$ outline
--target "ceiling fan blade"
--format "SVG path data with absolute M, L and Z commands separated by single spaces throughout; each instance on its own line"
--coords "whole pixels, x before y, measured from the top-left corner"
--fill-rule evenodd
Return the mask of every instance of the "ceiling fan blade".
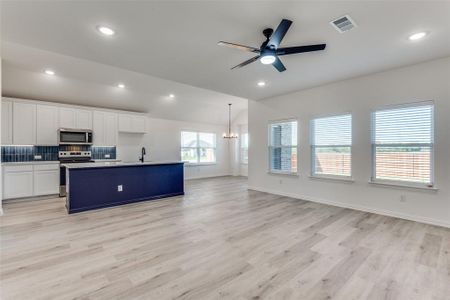
M 276 50 L 276 54 L 279 55 L 286 55 L 291 54 L 308 52 L 324 50 L 326 46 L 326 44 L 316 44 L 318 45 L 313 45 L 301 46 L 293 47 L 279 48 Z
M 258 53 L 260 53 L 260 49 L 253 47 L 242 45 L 239 44 L 222 41 L 219 41 L 217 44 L 220 46 L 226 46 L 232 48 L 249 52 Z
M 281 61 L 277 56 L 276 59 L 273 64 L 274 67 L 280 72 L 282 72 L 286 70 L 285 66 L 283 64 Z
M 235 66 L 232 68 L 230 69 L 240 68 L 245 66 L 259 59 L 260 55 L 256 56 L 250 59 L 245 61 L 240 64 Z
M 271 36 L 267 45 L 268 46 L 272 46 L 276 48 L 278 48 L 281 42 L 288 30 L 292 23 L 292 21 L 285 19 L 283 19 L 280 23 L 277 28 Z

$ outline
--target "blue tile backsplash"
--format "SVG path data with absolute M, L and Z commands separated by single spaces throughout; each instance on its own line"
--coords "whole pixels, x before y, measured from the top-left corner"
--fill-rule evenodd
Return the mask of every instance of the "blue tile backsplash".
M 90 146 L 63 145 L 59 146 L 1 146 L 1 162 L 15 162 L 38 161 L 58 161 L 58 151 L 92 151 L 92 159 L 105 159 L 105 156 L 109 153 L 110 157 L 106 159 L 116 159 L 116 147 L 104 147 Z M 40 155 L 42 159 L 34 159 L 35 155 Z
M 95 146 L 91 148 L 92 154 L 92 159 L 116 159 L 116 147 L 110 147 L 112 146 L 106 147 L 108 146 L 102 147 Z M 108 158 L 104 158 L 106 157 L 104 156 L 109 154 L 111 156 Z

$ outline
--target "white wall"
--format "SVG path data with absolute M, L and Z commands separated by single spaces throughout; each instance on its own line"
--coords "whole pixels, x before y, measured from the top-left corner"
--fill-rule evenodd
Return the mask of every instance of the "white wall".
M 186 166 L 185 171 L 185 175 L 186 179 L 201 178 L 206 177 L 230 175 L 229 152 L 228 141 L 223 139 L 222 135 L 226 128 L 225 126 L 197 123 L 151 118 L 147 118 L 147 134 L 136 134 L 120 133 L 117 148 L 117 158 L 123 161 L 137 161 L 141 153 L 141 148 L 145 146 L 147 154 L 145 158 L 152 161 L 159 160 L 180 160 L 180 132 L 183 130 L 210 132 L 216 133 L 217 139 L 217 163 L 212 165 Z
M 396 216 L 450 227 L 450 61 L 450 57 L 429 62 L 339 82 L 257 102 L 249 100 L 249 132 L 251 139 L 249 155 L 249 186 L 253 189 L 320 202 Z M 436 116 L 435 159 L 435 181 L 438 191 L 430 191 L 379 186 L 368 183 L 371 172 L 370 121 L 370 112 L 377 108 L 393 104 L 408 103 L 434 99 Z M 308 177 L 310 173 L 309 121 L 314 116 L 326 114 L 344 113 L 351 112 L 353 117 L 353 176 L 356 182 L 352 183 L 312 179 Z M 299 124 L 299 167 L 300 173 L 299 177 L 268 174 L 267 127 L 269 120 L 297 117 Z M 406 198 L 406 203 L 399 200 L 403 194 Z
M 230 143 L 230 157 L 231 171 L 233 176 L 248 176 L 248 165 L 240 163 L 240 143 L 242 135 L 243 134 L 248 132 L 248 110 L 243 110 L 238 114 L 232 122 L 232 131 L 238 133 L 239 137 L 237 140 L 232 140 Z
M 1 215 L 3 214 L 2 201 L 2 194 L 3 196 L 2 187 L 3 182 L 2 175 L 2 168 L 0 163 L 0 216 Z M 2 63 L 1 54 L 0 57 L 0 95 L 2 95 Z M 2 107 L 1 102 L 0 104 L 0 123 L 1 125 Z M 1 140 L 1 129 L 0 131 L 0 142 Z M 1 162 L 1 156 L 0 158 L 0 162 Z

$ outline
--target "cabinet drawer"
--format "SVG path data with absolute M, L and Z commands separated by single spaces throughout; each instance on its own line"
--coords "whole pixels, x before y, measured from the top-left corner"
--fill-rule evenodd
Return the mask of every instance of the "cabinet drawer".
M 32 172 L 33 170 L 33 165 L 17 165 L 13 166 L 3 166 L 3 169 L 5 173 L 18 172 Z
M 34 170 L 37 171 L 54 170 L 59 170 L 59 164 L 40 164 L 38 165 L 34 165 Z

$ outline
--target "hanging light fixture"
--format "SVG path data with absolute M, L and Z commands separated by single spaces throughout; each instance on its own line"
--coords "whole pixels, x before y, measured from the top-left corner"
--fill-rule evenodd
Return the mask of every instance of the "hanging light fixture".
M 231 132 L 231 103 L 229 103 L 229 113 L 228 128 L 228 132 L 223 134 L 223 138 L 229 139 L 238 138 L 238 135 L 234 133 Z

